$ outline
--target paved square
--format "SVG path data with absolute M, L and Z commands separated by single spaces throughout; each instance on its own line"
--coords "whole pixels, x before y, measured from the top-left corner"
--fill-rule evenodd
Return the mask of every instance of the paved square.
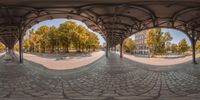
M 200 69 L 199 64 L 195 65 L 188 63 L 177 65 L 172 69 L 162 70 L 154 70 L 155 66 L 148 65 L 142 64 L 126 59 L 120 59 L 118 55 L 111 53 L 108 59 L 104 56 L 97 61 L 87 66 L 78 69 L 70 70 L 56 71 L 47 69 L 38 64 L 29 61 L 25 61 L 24 65 L 18 65 L 10 63 L 11 64 L 0 63 L 0 100 L 156 100 L 154 99 L 161 100 L 196 100 L 200 99 Z

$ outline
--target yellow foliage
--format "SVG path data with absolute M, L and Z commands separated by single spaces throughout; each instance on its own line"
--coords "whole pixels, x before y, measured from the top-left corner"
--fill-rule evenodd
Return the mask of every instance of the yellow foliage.
M 177 50 L 178 52 L 182 53 L 186 52 L 189 48 L 189 47 L 185 38 L 183 39 L 178 43 Z
M 0 52 L 3 52 L 5 49 L 5 47 L 3 43 L 0 43 Z
M 199 50 L 200 50 L 200 41 L 199 39 L 196 43 L 196 49 Z
M 135 48 L 136 48 L 135 43 L 131 38 L 128 38 L 124 40 L 123 44 L 123 48 L 125 52 L 132 53 Z

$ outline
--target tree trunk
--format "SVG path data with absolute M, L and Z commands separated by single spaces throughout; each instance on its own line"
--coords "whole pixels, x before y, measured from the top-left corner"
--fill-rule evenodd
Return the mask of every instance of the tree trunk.
M 90 53 L 90 49 L 91 49 L 89 45 L 89 51 Z
M 54 44 L 51 48 L 51 53 L 54 53 Z
M 81 42 L 80 39 L 81 41 L 79 34 L 78 37 L 78 51 L 81 52 Z
M 70 52 L 69 51 L 69 45 L 67 45 L 66 49 L 66 53 Z

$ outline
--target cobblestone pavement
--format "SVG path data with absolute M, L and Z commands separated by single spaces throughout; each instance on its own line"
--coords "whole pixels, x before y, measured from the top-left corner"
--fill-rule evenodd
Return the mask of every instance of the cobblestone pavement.
M 78 69 L 61 71 L 55 71 L 47 69 L 38 64 L 29 61 L 25 61 L 24 65 L 18 65 L 10 63 L 8 64 L 0 63 L 0 100 L 185 100 L 200 100 L 200 68 L 199 64 L 195 65 L 188 63 L 177 65 L 172 68 L 163 70 L 155 70 L 155 66 L 146 65 L 131 61 L 127 59 L 120 59 L 118 55 L 114 54 L 110 54 L 109 59 L 104 56 L 97 61 L 87 66 Z

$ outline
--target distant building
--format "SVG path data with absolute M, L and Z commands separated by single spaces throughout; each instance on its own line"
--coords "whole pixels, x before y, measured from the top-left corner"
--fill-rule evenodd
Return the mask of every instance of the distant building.
M 135 34 L 135 41 L 136 47 L 135 54 L 148 55 L 150 52 L 148 48 L 145 43 L 146 35 L 146 31 L 142 31 Z

